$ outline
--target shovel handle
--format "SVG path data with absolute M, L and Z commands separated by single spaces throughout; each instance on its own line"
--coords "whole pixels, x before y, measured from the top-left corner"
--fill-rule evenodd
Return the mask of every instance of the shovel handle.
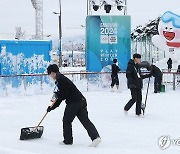
M 150 77 L 149 77 L 147 89 L 145 100 L 145 108 L 146 106 L 147 98 L 149 90 L 150 81 Z
M 38 128 L 46 116 L 47 116 L 48 112 L 46 112 L 46 113 L 41 120 L 37 126 L 36 126 L 35 130 Z
M 36 131 L 42 122 L 45 118 L 47 116 L 48 112 L 47 111 L 39 123 L 35 128 L 34 131 Z M 51 107 L 56 103 L 57 99 L 55 99 L 52 104 Z

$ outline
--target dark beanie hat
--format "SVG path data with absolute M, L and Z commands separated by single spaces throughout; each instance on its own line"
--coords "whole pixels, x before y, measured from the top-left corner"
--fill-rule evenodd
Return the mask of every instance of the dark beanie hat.
M 113 59 L 113 63 L 117 63 L 117 59 Z
M 50 64 L 47 69 L 47 73 L 50 74 L 51 74 L 51 72 L 57 73 L 58 71 L 59 73 L 59 69 L 57 65 L 55 64 Z
M 141 58 L 141 55 L 137 53 L 136 52 L 133 56 L 133 58 Z

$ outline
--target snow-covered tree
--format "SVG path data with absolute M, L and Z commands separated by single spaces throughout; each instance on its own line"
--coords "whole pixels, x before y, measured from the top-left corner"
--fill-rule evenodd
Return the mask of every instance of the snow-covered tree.
M 140 40 L 151 39 L 151 37 L 158 34 L 158 26 L 160 19 L 160 17 L 157 18 L 153 20 L 150 20 L 149 23 L 145 24 L 145 26 L 140 25 L 135 28 L 131 34 L 131 39 L 134 40 Z

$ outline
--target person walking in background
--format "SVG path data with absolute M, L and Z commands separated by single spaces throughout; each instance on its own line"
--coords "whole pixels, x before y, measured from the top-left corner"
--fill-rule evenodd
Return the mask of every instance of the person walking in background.
M 154 93 L 160 93 L 161 92 L 162 78 L 163 75 L 161 71 L 158 67 L 154 65 L 150 65 L 148 69 L 150 72 L 150 73 L 154 78 Z
M 169 73 L 170 72 L 172 68 L 172 59 L 170 57 L 167 62 L 168 68 Z
M 57 108 L 61 103 L 64 99 L 66 101 L 66 105 L 64 113 L 63 122 L 63 132 L 64 140 L 59 144 L 72 145 L 73 143 L 72 124 L 72 123 L 76 116 L 87 131 L 90 138 L 91 138 L 92 142 L 90 146 L 94 147 L 98 146 L 101 141 L 101 139 L 97 130 L 94 125 L 90 120 L 88 116 L 87 106 L 87 102 L 85 97 L 82 94 L 77 88 L 72 81 L 59 72 L 59 67 L 55 64 L 53 64 L 48 66 L 47 70 L 48 76 L 49 74 L 53 80 L 54 78 L 56 86 L 56 91 L 54 91 L 54 97 L 52 101 L 56 103 L 52 106 L 53 107 L 49 106 L 48 105 L 47 112 L 49 112 Z
M 177 72 L 180 73 L 180 65 L 178 65 L 178 67 Z
M 179 85 L 180 82 L 180 74 L 177 75 L 177 81 Z M 180 73 L 180 65 L 178 65 L 177 73 Z
M 129 101 L 126 105 L 125 104 L 124 110 L 127 115 L 127 112 L 133 105 L 136 101 L 136 115 L 139 116 L 141 115 L 142 96 L 142 88 L 143 86 L 142 79 L 146 78 L 151 77 L 151 74 L 142 75 L 141 72 L 140 68 L 138 64 L 139 64 L 141 59 L 141 55 L 136 53 L 136 54 L 133 55 L 133 59 L 131 59 L 129 60 L 126 72 L 127 82 L 128 88 L 130 89 L 132 98 Z
M 119 66 L 118 68 L 118 63 L 117 59 L 113 59 L 112 70 L 111 76 L 112 80 L 111 86 L 111 90 L 113 93 L 113 88 L 115 84 L 117 88 L 118 91 L 119 89 L 119 82 L 118 73 L 120 70 Z

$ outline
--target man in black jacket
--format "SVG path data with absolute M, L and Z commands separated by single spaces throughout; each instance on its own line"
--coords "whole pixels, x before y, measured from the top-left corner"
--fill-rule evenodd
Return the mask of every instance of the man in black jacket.
M 54 105 L 51 107 L 50 105 L 47 109 L 47 113 L 53 110 L 59 106 L 64 99 L 66 103 L 67 104 L 64 112 L 63 123 L 63 131 L 64 141 L 61 143 L 64 144 L 69 145 L 73 144 L 72 127 L 72 123 L 75 117 L 77 116 L 81 123 L 87 131 L 92 141 L 92 143 L 90 146 L 96 147 L 101 141 L 98 131 L 88 117 L 88 115 L 86 99 L 73 83 L 73 82 L 59 72 L 59 67 L 56 64 L 50 65 L 47 69 L 48 74 L 55 80 L 56 87 L 54 92 L 55 94 L 55 99 L 51 102 L 56 101 Z
M 154 80 L 154 93 L 159 93 L 161 90 L 162 81 L 162 77 L 163 75 L 161 71 L 158 67 L 154 65 L 150 65 L 150 67 L 148 69 L 153 77 L 155 77 Z
M 125 105 L 124 110 L 127 114 L 127 112 L 133 105 L 136 101 L 136 115 L 139 116 L 141 115 L 142 92 L 143 82 L 142 84 L 142 79 L 147 78 L 151 76 L 150 74 L 144 75 L 142 75 L 138 64 L 139 64 L 141 59 L 141 55 L 136 53 L 136 54 L 133 55 L 133 59 L 132 59 L 128 62 L 128 66 L 126 71 L 127 83 L 129 90 L 130 88 L 132 99 L 130 99 L 128 103 Z
M 169 73 L 170 72 L 172 68 L 172 59 L 170 57 L 167 62 L 168 68 Z
M 180 74 L 177 74 L 177 81 L 179 85 L 180 82 Z M 180 73 L 180 65 L 178 65 L 177 73 Z
M 112 77 L 111 89 L 113 92 L 113 88 L 116 83 L 117 90 L 119 88 L 119 84 L 118 73 L 120 71 L 120 67 L 119 69 L 117 62 L 117 59 L 113 59 L 112 70 L 111 79 Z

